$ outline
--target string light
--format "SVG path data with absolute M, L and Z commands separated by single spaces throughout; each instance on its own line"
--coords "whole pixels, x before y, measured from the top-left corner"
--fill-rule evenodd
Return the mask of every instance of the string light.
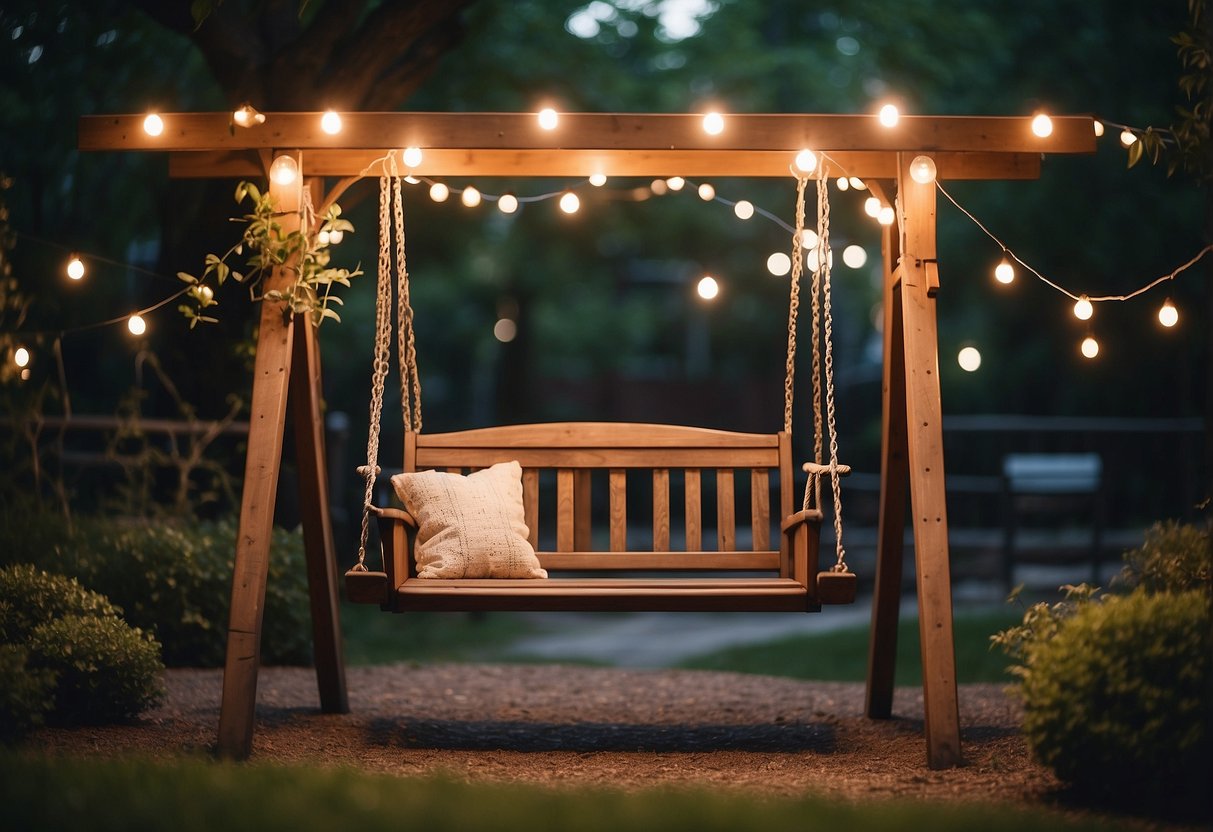
M 668 185 L 664 179 L 655 179 L 650 184 L 650 191 L 655 195 L 660 196 L 665 194 L 668 189 Z
M 997 265 L 994 270 L 994 276 L 997 282 L 1006 285 L 1011 284 L 1015 278 L 1015 270 L 1005 253 L 1002 259 Z
M 1031 131 L 1038 137 L 1045 138 L 1051 135 L 1053 131 L 1053 124 L 1051 119 L 1047 114 L 1040 113 L 1033 118 L 1031 124 Z
M 801 245 L 803 250 L 807 251 L 816 248 L 819 239 L 816 231 L 810 228 L 802 229 L 801 236 Z
M 791 259 L 785 252 L 775 252 L 770 255 L 767 260 L 767 268 L 770 273 L 775 276 L 780 277 L 788 274 L 791 268 Z
M 668 188 L 673 191 L 681 191 L 685 185 L 686 180 L 680 176 L 669 177 L 666 181 Z
M 1094 133 L 1096 137 L 1102 137 L 1105 132 L 1105 128 L 1103 123 L 1099 120 L 1094 120 L 1093 125 Z
M 564 213 L 570 215 L 576 213 L 580 207 L 580 199 L 574 192 L 568 191 L 563 194 L 559 201 L 559 207 Z
M 267 117 L 246 102 L 236 109 L 233 113 L 233 122 L 243 128 L 247 128 L 264 123 Z
M 855 190 L 861 191 L 866 189 L 866 185 L 862 179 L 853 176 L 849 178 L 850 187 Z
M 320 124 L 322 131 L 329 135 L 336 135 L 342 131 L 342 120 L 340 115 L 334 110 L 326 110 L 322 116 Z
M 151 113 L 146 116 L 143 122 L 143 129 L 148 136 L 157 137 L 163 133 L 164 127 L 164 123 L 161 117 L 155 113 Z
M 704 115 L 702 125 L 705 132 L 710 135 L 718 135 L 723 132 L 724 126 L 724 120 L 722 115 L 718 112 L 713 111 Z
M 607 181 L 607 176 L 599 171 L 590 176 L 588 180 L 590 185 L 594 187 L 601 187 L 605 185 Z
M 556 111 L 551 108 L 542 108 L 537 115 L 538 123 L 541 129 L 549 131 L 553 130 L 558 126 L 559 117 Z
M 464 188 L 461 194 L 461 200 L 464 206 L 470 208 L 478 206 L 481 201 L 481 195 L 478 189 L 469 185 Z
M 440 182 L 434 182 L 429 189 L 429 195 L 432 200 L 437 203 L 445 202 L 448 198 L 450 192 L 448 186 Z
M 912 160 L 909 167 L 909 172 L 912 180 L 919 184 L 925 185 L 934 182 L 936 178 L 937 172 L 936 164 L 931 157 L 924 155 L 919 155 Z
M 891 226 L 896 219 L 894 209 L 890 206 L 885 206 L 880 208 L 880 210 L 877 216 L 878 223 L 883 226 Z
M 708 183 L 699 184 L 698 190 L 698 194 L 701 199 L 705 201 L 711 201 L 715 198 L 716 194 L 714 186 Z
M 31 355 L 28 349 L 24 347 L 18 347 L 13 354 L 13 363 L 19 368 L 25 368 L 30 363 Z
M 282 186 L 292 185 L 298 177 L 298 164 L 295 158 L 289 155 L 284 154 L 275 158 L 270 168 L 270 179 L 275 183 Z
M 329 235 L 330 243 L 334 245 L 340 244 L 343 239 L 344 233 L 341 229 L 336 229 L 331 231 Z
M 138 313 L 132 313 L 127 320 L 127 327 L 129 332 L 136 337 L 145 334 L 147 327 L 144 317 Z
M 1172 302 L 1171 298 L 1168 296 L 1158 311 L 1157 315 L 1159 322 L 1163 327 L 1170 328 L 1175 326 L 1178 322 L 1178 311 Z
M 958 353 L 957 359 L 959 365 L 964 371 L 972 373 L 980 368 L 982 360 L 982 356 L 980 352 L 976 347 L 970 346 L 964 346 Z
M 734 207 L 734 213 L 739 219 L 746 220 L 750 219 L 754 214 L 754 207 L 752 203 L 745 199 L 737 201 Z
M 66 274 L 68 278 L 74 281 L 80 281 L 85 275 L 85 266 L 81 259 L 76 253 L 72 253 L 66 267 Z
M 1093 359 L 1097 357 L 1100 351 L 1100 343 L 1092 336 L 1088 335 L 1081 343 L 1080 348 L 1082 355 L 1088 359 Z
M 865 214 L 872 218 L 876 218 L 879 216 L 882 205 L 878 197 L 872 196 L 866 199 L 863 207 Z
M 847 191 L 849 188 L 849 180 L 845 177 L 839 177 L 836 181 L 836 186 L 839 191 Z
M 517 197 L 509 192 L 499 197 L 497 204 L 500 211 L 507 214 L 511 214 L 517 211 L 519 205 L 519 201 Z
M 714 277 L 709 275 L 703 277 L 698 281 L 697 288 L 697 292 L 700 297 L 705 300 L 713 300 L 719 295 L 719 285 Z
M 795 165 L 800 171 L 808 173 L 814 171 L 817 165 L 817 157 L 810 149 L 802 149 L 795 158 Z
M 1089 320 L 1093 315 L 1093 305 L 1086 295 L 1082 295 L 1075 303 L 1073 309 L 1074 316 L 1080 320 Z
M 844 264 L 853 269 L 857 269 L 861 268 L 866 264 L 868 257 L 866 250 L 861 246 L 852 243 L 844 248 L 842 257 Z
M 1132 130 L 1125 128 L 1121 133 L 1119 138 L 1122 145 L 1127 148 L 1131 146 L 1138 141 L 1138 138 Z
M 408 167 L 413 168 L 418 167 L 423 162 L 423 152 L 420 147 L 410 146 L 404 149 L 402 156 L 403 163 Z
M 894 105 L 889 103 L 882 106 L 878 113 L 879 124 L 887 128 L 891 128 L 896 126 L 899 122 L 900 114 L 898 108 Z
M 808 251 L 806 258 L 806 264 L 810 271 L 815 273 L 819 270 L 821 262 L 821 251 L 819 247 L 814 247 Z M 826 252 L 826 261 L 829 267 L 833 268 L 833 250 L 831 249 Z
M 493 335 L 499 342 L 506 343 L 512 342 L 516 338 L 518 329 L 515 321 L 509 318 L 501 318 L 495 324 L 493 328 Z

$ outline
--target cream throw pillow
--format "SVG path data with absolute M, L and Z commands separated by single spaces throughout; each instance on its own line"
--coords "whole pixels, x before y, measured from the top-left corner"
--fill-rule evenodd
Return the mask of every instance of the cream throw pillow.
M 418 578 L 547 578 L 528 540 L 529 531 L 525 523 L 520 465 L 516 460 L 497 464 L 466 477 L 445 472 L 427 471 L 394 475 L 391 480 L 398 495 L 419 526 L 414 551 Z

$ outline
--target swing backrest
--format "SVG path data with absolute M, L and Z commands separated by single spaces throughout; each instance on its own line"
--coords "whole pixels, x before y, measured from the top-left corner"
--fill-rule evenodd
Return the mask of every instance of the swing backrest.
M 516 425 L 437 434 L 405 432 L 405 471 L 435 469 L 464 474 L 504 461 L 518 460 L 523 469 L 524 508 L 531 541 L 544 567 L 551 571 L 746 571 L 791 574 L 786 551 L 781 554 L 779 523 L 794 511 L 790 440 L 786 433 L 756 434 L 667 425 L 583 422 Z M 778 495 L 773 512 L 772 490 Z

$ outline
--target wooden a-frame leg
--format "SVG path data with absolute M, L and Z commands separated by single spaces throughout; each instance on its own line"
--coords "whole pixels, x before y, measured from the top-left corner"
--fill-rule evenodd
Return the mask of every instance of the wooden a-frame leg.
M 881 481 L 878 525 L 876 571 L 873 596 L 865 711 L 868 717 L 885 719 L 891 716 L 903 571 L 905 510 L 907 481 L 905 363 L 900 289 L 894 273 L 898 252 L 898 238 L 893 227 L 885 226 L 881 246 L 884 253 L 882 427 Z
M 955 664 L 946 507 L 935 295 L 938 284 L 935 241 L 935 185 L 915 183 L 909 175 L 910 157 L 899 153 L 898 197 L 904 241 L 900 265 L 906 392 L 907 445 L 923 672 L 924 714 L 929 766 L 935 769 L 952 767 L 962 763 Z
M 316 328 L 304 317 L 296 315 L 293 341 L 294 353 L 290 389 L 295 441 L 313 635 L 314 660 L 322 712 L 345 713 L 349 711 L 340 620 L 337 568 L 330 513 L 322 409 L 320 352 Z
M 226 758 L 245 759 L 251 754 L 262 624 L 272 529 L 281 458 L 292 353 L 293 323 L 281 302 L 263 300 L 255 359 L 247 456 L 236 547 L 218 737 L 218 753 Z M 298 229 L 299 190 L 271 185 L 282 213 L 279 220 L 285 234 Z M 286 265 L 275 268 L 265 285 L 265 290 L 280 289 L 288 285 L 292 275 Z

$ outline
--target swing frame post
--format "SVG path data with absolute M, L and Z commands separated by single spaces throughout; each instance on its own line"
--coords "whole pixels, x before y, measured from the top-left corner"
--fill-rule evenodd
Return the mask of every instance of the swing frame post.
M 410 172 L 419 176 L 607 176 L 786 177 L 799 149 L 812 147 L 842 174 L 896 186 L 898 225 L 884 231 L 885 307 L 881 509 L 866 711 L 872 718 L 890 715 L 900 588 L 907 479 L 914 533 L 928 764 L 934 769 L 961 763 L 948 552 L 936 318 L 935 187 L 916 183 L 908 175 L 910 161 L 918 152 L 931 154 L 941 179 L 1032 179 L 1039 176 L 1042 153 L 1094 153 L 1093 119 L 1088 116 L 1054 117 L 1050 137 L 1033 136 L 1030 117 L 904 116 L 896 129 L 887 131 L 870 115 L 740 114 L 726 116 L 724 132 L 707 135 L 697 114 L 562 113 L 558 136 L 538 129 L 532 113 L 348 113 L 340 138 L 316 130 L 320 113 L 267 113 L 266 124 L 232 130 L 229 113 L 161 114 L 168 128 L 153 138 L 142 131 L 143 114 L 83 116 L 79 123 L 79 149 L 168 151 L 170 175 L 177 177 L 262 177 L 276 148 L 289 147 L 308 155 L 308 177 L 342 176 L 329 200 L 360 176 L 395 176 L 395 152 L 402 146 L 424 147 L 424 162 Z M 269 550 L 288 394 L 293 398 L 318 677 L 324 710 L 347 710 L 320 418 L 320 363 L 311 324 L 286 316 L 280 303 L 265 301 L 261 313 L 218 739 L 220 754 L 244 759 L 251 752 Z M 290 278 L 288 268 L 276 268 L 264 288 L 282 287 Z M 572 485 L 579 493 L 588 489 L 587 479 Z M 282 216 L 283 227 L 299 219 Z M 300 191 L 291 189 L 297 210 Z

